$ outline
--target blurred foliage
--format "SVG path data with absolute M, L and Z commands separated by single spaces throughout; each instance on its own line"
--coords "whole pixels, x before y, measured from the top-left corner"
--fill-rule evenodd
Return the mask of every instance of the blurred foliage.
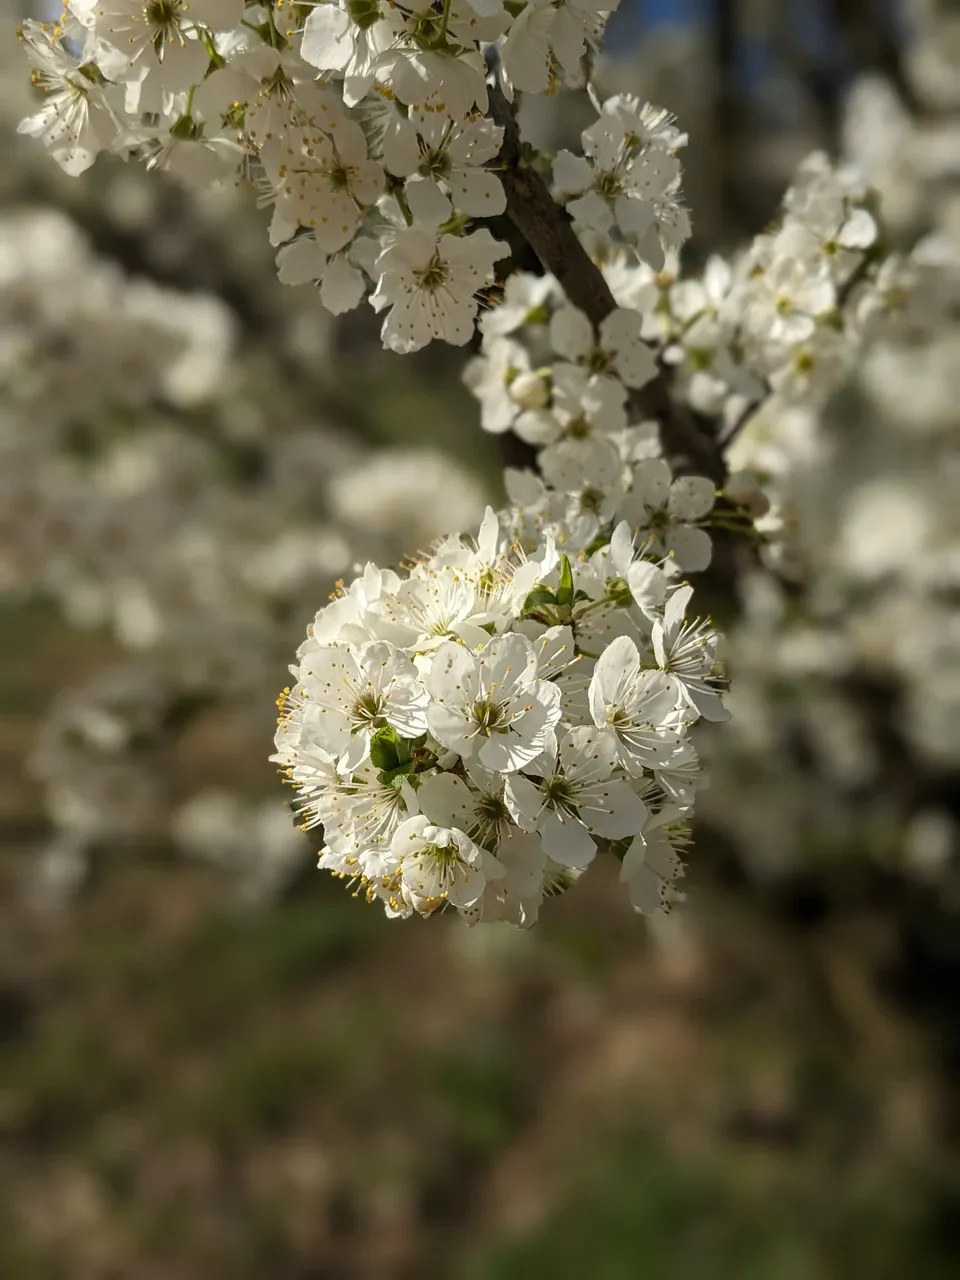
M 460 1272 L 464 1280 L 560 1280 L 589 1274 L 600 1280 L 632 1280 L 640 1274 L 671 1280 L 707 1275 L 713 1280 L 803 1280 L 869 1276 L 873 1280 L 898 1280 L 908 1274 L 939 1280 L 956 1274 L 951 1245 L 950 1206 L 941 1190 L 921 1182 L 906 1193 L 898 1181 L 833 1198 L 824 1195 L 823 1169 L 791 1166 L 769 1160 L 756 1169 L 751 1162 L 701 1158 L 683 1161 L 651 1137 L 636 1136 L 623 1144 L 586 1189 L 522 1244 L 492 1250 Z

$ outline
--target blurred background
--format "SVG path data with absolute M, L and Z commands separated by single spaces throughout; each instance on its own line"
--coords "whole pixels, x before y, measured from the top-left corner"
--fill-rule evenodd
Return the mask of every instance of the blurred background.
M 275 698 L 308 620 L 358 560 L 393 564 L 440 533 L 478 523 L 486 501 L 500 497 L 498 452 L 459 382 L 462 353 L 438 348 L 403 360 L 382 351 L 369 309 L 333 321 L 311 290 L 282 287 L 250 191 L 188 191 L 118 160 L 71 181 L 15 126 L 32 102 L 11 0 L 0 4 L 0 704 L 0 1277 L 4 1280 L 422 1280 L 566 1280 L 938 1280 L 960 1274 L 960 883 L 956 826 L 960 812 L 960 282 L 940 312 L 869 353 L 852 385 L 822 414 L 798 410 L 737 441 L 744 458 L 778 474 L 795 502 L 801 583 L 785 600 L 762 575 L 716 606 L 728 636 L 734 718 L 707 743 L 714 781 L 700 803 L 684 908 L 651 927 L 632 915 L 613 874 L 599 864 L 527 934 L 443 919 L 394 925 L 315 870 L 315 843 L 296 832 L 270 763 Z M 818 146 L 862 166 L 880 195 L 891 246 L 917 245 L 960 281 L 960 9 L 944 0 L 623 0 L 611 23 L 599 84 L 666 104 L 690 132 L 685 181 L 696 229 L 686 262 L 737 249 L 768 224 L 797 162 Z M 571 142 L 590 115 L 582 96 L 563 93 L 525 107 L 527 129 L 546 147 Z

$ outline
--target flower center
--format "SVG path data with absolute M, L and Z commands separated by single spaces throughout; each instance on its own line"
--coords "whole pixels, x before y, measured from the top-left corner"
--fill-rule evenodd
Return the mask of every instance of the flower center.
M 589 372 L 595 374 L 602 374 L 611 371 L 613 367 L 613 360 L 609 352 L 598 346 L 593 348 L 587 357 L 585 363 Z
M 555 809 L 559 809 L 572 816 L 576 816 L 575 791 L 569 781 L 561 775 L 555 775 L 546 782 L 543 788 L 543 793 L 547 803 Z
M 672 521 L 669 513 L 666 508 L 649 509 L 644 527 L 651 532 L 661 534 L 665 532 L 670 528 Z
M 354 706 L 353 713 L 353 718 L 358 728 L 384 723 L 382 719 L 383 701 L 379 695 L 371 691 L 360 696 Z
M 422 176 L 434 178 L 443 178 L 449 173 L 451 166 L 447 152 L 443 148 L 435 150 L 424 150 L 418 171 Z
M 488 700 L 479 700 L 473 704 L 472 715 L 477 731 L 485 734 L 506 732 L 508 726 L 503 723 L 505 719 L 505 711 L 502 705 Z
M 415 279 L 421 289 L 432 292 L 437 290 L 447 281 L 447 267 L 437 252 L 426 267 L 420 272 L 415 274 Z
M 423 847 L 418 856 L 423 862 L 429 862 L 443 879 L 447 878 L 459 862 L 459 851 L 455 845 L 442 846 L 438 844 L 428 844 Z
M 603 199 L 612 202 L 623 192 L 623 184 L 619 175 L 611 171 L 602 171 L 597 175 L 596 184 L 596 190 Z
M 444 29 L 443 17 L 442 13 L 430 9 L 423 11 L 415 12 L 407 18 L 406 26 L 408 38 L 422 49 L 429 49 L 434 48 L 440 43 Z
M 686 354 L 689 367 L 695 371 L 702 371 L 710 368 L 713 362 L 714 352 L 707 348 L 691 348 L 687 349 Z
M 602 491 L 591 487 L 586 487 L 581 494 L 580 501 L 581 510 L 594 514 L 599 515 L 603 505 L 604 495 Z
M 617 731 L 622 731 L 630 729 L 634 727 L 634 723 L 631 717 L 627 715 L 624 709 L 618 706 L 612 706 L 608 708 L 606 719 L 608 726 Z
M 618 577 L 607 581 L 607 597 L 615 604 L 621 607 L 627 607 L 632 604 L 633 598 L 627 580 Z
M 504 801 L 495 795 L 484 794 L 479 799 L 476 805 L 476 814 L 484 825 L 494 825 L 507 820 L 509 815 Z
M 332 189 L 340 191 L 349 190 L 351 182 L 356 172 L 353 167 L 346 166 L 338 159 L 327 163 L 323 169 L 323 173 Z
M 151 0 L 143 7 L 143 14 L 146 21 L 156 32 L 159 37 L 166 37 L 178 30 L 182 16 L 183 8 L 182 0 Z

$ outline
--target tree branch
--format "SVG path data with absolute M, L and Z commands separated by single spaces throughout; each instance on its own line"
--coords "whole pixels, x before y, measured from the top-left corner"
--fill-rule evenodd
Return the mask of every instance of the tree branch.
M 555 201 L 542 177 L 523 160 L 519 128 L 514 111 L 497 85 L 490 88 L 490 116 L 505 131 L 499 156 L 500 172 L 506 194 L 507 215 L 536 254 L 546 271 L 554 275 L 571 304 L 585 313 L 596 328 L 617 306 L 603 273 L 590 258 L 575 233 L 566 211 Z M 726 473 L 718 444 L 704 435 L 681 407 L 670 396 L 664 372 L 631 394 L 631 407 L 640 417 L 656 419 L 660 424 L 665 448 L 675 465 L 700 472 L 720 484 Z

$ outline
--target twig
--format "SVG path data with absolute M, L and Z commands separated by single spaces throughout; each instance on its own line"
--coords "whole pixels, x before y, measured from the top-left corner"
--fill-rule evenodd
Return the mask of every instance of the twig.
M 726 449 L 758 410 L 760 402 L 756 401 L 751 401 L 738 417 L 724 427 L 717 436 L 717 445 L 722 450 Z
M 498 162 L 507 200 L 507 215 L 539 258 L 545 270 L 554 275 L 571 305 L 583 311 L 597 327 L 617 306 L 601 270 L 592 261 L 576 235 L 566 211 L 553 198 L 542 176 L 523 160 L 519 128 L 514 111 L 497 84 L 490 88 L 490 116 L 505 131 Z M 631 407 L 640 417 L 656 419 L 660 423 L 665 448 L 676 466 L 698 471 L 721 485 L 725 474 L 722 456 L 715 442 L 704 435 L 669 394 L 666 376 L 663 372 L 631 395 Z

